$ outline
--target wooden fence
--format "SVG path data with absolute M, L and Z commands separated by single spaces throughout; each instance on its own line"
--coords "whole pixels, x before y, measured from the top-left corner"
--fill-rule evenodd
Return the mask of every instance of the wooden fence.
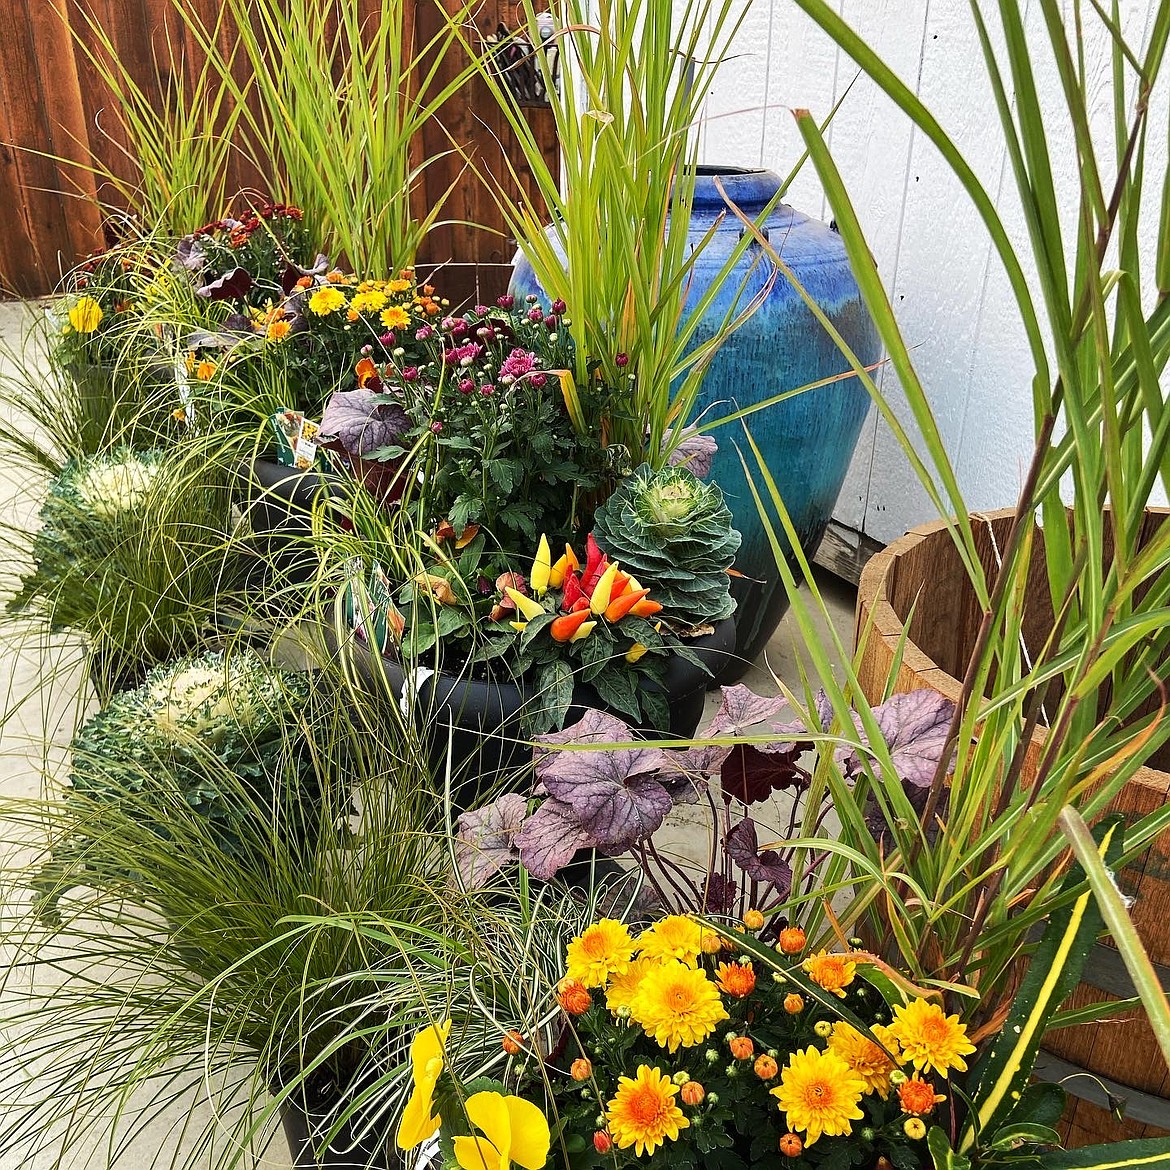
M 86 168 L 92 160 L 129 179 L 133 172 L 115 112 L 116 103 L 82 48 L 96 48 L 86 12 L 104 29 L 135 80 L 152 102 L 164 102 L 173 89 L 172 61 L 184 68 L 190 85 L 202 64 L 169 0 L 84 0 L 14 0 L 0 0 L 5 25 L 0 31 L 0 208 L 0 287 L 9 295 L 34 296 L 50 292 L 62 273 L 103 243 L 103 219 L 97 201 L 117 202 Z M 427 169 L 416 196 L 427 204 L 458 181 L 443 217 L 456 222 L 435 228 L 419 258 L 420 272 L 444 265 L 437 282 L 455 302 L 497 295 L 502 290 L 513 251 L 490 193 L 467 171 L 458 155 L 449 153 Z M 512 135 L 483 82 L 475 78 L 443 108 L 440 125 L 428 126 L 418 146 L 421 158 L 450 149 L 447 133 L 476 156 L 477 165 L 503 178 L 503 150 L 519 165 Z M 456 0 L 413 0 L 415 44 L 423 44 L 439 27 L 444 15 L 439 5 L 453 6 Z M 483 32 L 494 30 L 499 20 L 514 21 L 514 5 L 506 0 L 484 0 L 475 21 Z M 528 112 L 550 159 L 556 157 L 555 135 L 550 110 L 537 108 Z M 256 178 L 242 158 L 235 158 L 229 171 L 230 191 L 255 187 Z M 219 14 L 222 0 L 185 0 L 187 6 L 212 27 Z M 451 60 L 442 66 L 448 78 L 462 63 Z

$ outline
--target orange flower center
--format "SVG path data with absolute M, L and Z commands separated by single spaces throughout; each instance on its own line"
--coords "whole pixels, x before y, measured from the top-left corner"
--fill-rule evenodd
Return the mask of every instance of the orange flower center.
M 659 1118 L 663 1108 L 663 1100 L 659 1092 L 648 1085 L 637 1089 L 632 1093 L 627 1102 L 626 1107 L 631 1117 L 641 1126 L 649 1126 Z

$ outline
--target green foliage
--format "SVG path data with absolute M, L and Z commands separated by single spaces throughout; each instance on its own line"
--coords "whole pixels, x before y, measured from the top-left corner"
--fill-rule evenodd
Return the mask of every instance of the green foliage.
M 599 545 L 662 604 L 667 616 L 683 626 L 697 626 L 725 619 L 735 611 L 727 572 L 741 541 L 717 483 L 704 483 L 685 467 L 664 467 L 655 472 L 645 463 L 623 481 L 596 513 L 594 533 Z
M 240 667 L 232 702 L 196 678 L 152 701 L 144 690 L 143 714 L 172 715 L 185 734 L 154 752 L 152 730 L 137 739 L 110 716 L 85 732 L 95 751 L 73 767 L 88 778 L 60 797 L 4 802 L 5 862 L 8 964 L 0 980 L 0 1024 L 13 1042 L 0 1051 L 0 1078 L 6 1086 L 0 1152 L 28 1158 L 107 1140 L 110 1159 L 131 1146 L 142 1151 L 141 1126 L 163 1110 L 183 1111 L 185 1164 L 227 1168 L 258 1148 L 284 1098 L 334 1101 L 319 1142 L 346 1111 L 382 1125 L 401 1095 L 405 1035 L 449 1008 L 448 979 L 471 918 L 466 902 L 448 889 L 441 806 L 426 758 L 409 729 L 341 683 L 347 667 L 306 644 L 299 651 L 315 672 L 296 679 L 256 664 L 241 648 L 225 656 Z M 99 755 L 109 764 L 120 743 L 127 750 L 101 780 L 120 779 L 120 794 L 90 784 Z M 232 848 L 224 849 L 223 822 L 200 803 L 212 790 L 231 811 Z M 313 793 L 311 832 L 295 810 L 304 793 Z M 214 1108 L 199 1121 L 190 1104 L 206 1097 Z M 43 916 L 45 895 L 56 902 L 57 916 Z M 171 1157 L 165 1147 L 154 1151 L 157 1165 Z M 263 758 L 265 784 L 254 766 Z
M 546 314 L 532 304 L 513 308 L 509 297 L 503 306 L 437 322 L 427 340 L 428 362 L 404 375 L 401 360 L 387 369 L 384 390 L 404 406 L 415 427 L 406 439 L 420 443 L 416 457 L 424 478 L 422 496 L 432 524 L 448 521 L 459 534 L 472 524 L 482 529 L 505 556 L 527 558 L 542 532 L 556 545 L 573 538 L 590 517 L 592 501 L 606 477 L 606 458 L 597 437 L 576 433 L 566 408 L 557 372 L 573 364 L 573 347 L 563 314 Z
M 272 192 L 282 191 L 305 210 L 306 222 L 332 258 L 363 272 L 393 272 L 412 267 L 421 242 L 439 216 L 448 192 L 435 197 L 420 215 L 412 208 L 428 166 L 440 155 L 420 160 L 410 154 L 412 141 L 468 78 L 470 66 L 459 68 L 441 85 L 436 82 L 453 36 L 444 26 L 427 41 L 415 32 L 416 8 L 405 0 L 379 0 L 371 6 L 352 0 L 296 0 L 276 6 L 259 0 L 232 0 L 223 6 L 240 33 L 232 54 L 224 55 L 215 35 L 189 7 L 176 1 L 175 10 L 208 57 L 210 68 L 239 104 L 244 150 L 267 178 Z M 237 53 L 248 65 L 248 82 L 242 86 L 232 73 Z M 461 7 L 451 19 L 462 19 L 467 13 Z
M 682 317 L 695 261 L 710 237 L 693 247 L 687 241 L 698 154 L 697 121 L 713 80 L 750 5 L 728 0 L 694 0 L 682 6 L 670 0 L 568 0 L 557 8 L 555 42 L 562 59 L 573 62 L 564 84 L 554 85 L 545 56 L 537 54 L 561 147 L 560 166 L 550 165 L 543 144 L 496 71 L 492 50 L 459 33 L 480 75 L 503 110 L 533 181 L 520 181 L 519 166 L 508 161 L 512 183 L 507 189 L 492 175 L 478 171 L 547 297 L 571 305 L 575 383 L 582 388 L 597 382 L 611 391 L 580 423 L 622 452 L 629 465 L 665 463 L 689 420 L 706 366 L 731 329 L 756 308 L 740 299 L 708 341 L 693 348 L 697 325 L 751 242 L 746 234 L 685 322 Z M 518 8 L 531 43 L 540 45 L 539 2 L 524 0 Z
M 1151 283 L 1147 255 L 1163 268 L 1170 241 L 1148 216 L 1150 188 L 1164 199 L 1165 171 L 1148 165 L 1144 148 L 1152 89 L 1162 78 L 1170 4 L 1157 4 L 1142 48 L 1133 45 L 1101 8 L 1074 23 L 1046 4 L 1043 46 L 1024 34 L 1020 14 L 1011 4 L 997 7 L 1001 28 L 988 28 L 983 10 L 972 11 L 1028 231 L 1028 246 L 1013 245 L 993 198 L 928 109 L 827 2 L 798 0 L 799 5 L 849 54 L 939 150 L 977 209 L 1008 277 L 1030 348 L 1036 444 L 1009 538 L 985 561 L 953 467 L 845 187 L 820 131 L 805 112 L 797 117 L 870 312 L 878 327 L 921 439 L 912 435 L 843 341 L 836 338 L 947 523 L 982 618 L 944 755 L 919 809 L 883 780 L 892 767 L 855 672 L 837 673 L 812 614 L 824 606 L 803 552 L 795 574 L 783 560 L 782 541 L 797 547 L 794 527 L 753 443 L 745 461 L 772 526 L 779 572 L 786 581 L 811 668 L 833 708 L 831 736 L 860 722 L 865 773 L 850 785 L 832 759 L 822 758 L 816 779 L 832 793 L 843 826 L 825 880 L 852 885 L 856 895 L 843 920 L 925 978 L 972 983 L 983 993 L 976 1018 L 995 1018 L 1030 947 L 1029 932 L 1061 903 L 1059 811 L 1071 804 L 1090 822 L 1103 815 L 1126 780 L 1170 738 L 1170 724 L 1156 714 L 1158 681 L 1170 648 L 1170 524 L 1145 513 L 1155 486 L 1166 479 L 1170 416 L 1157 385 L 1170 359 L 1170 299 Z M 1113 138 L 1090 131 L 1083 45 L 1090 34 L 1112 47 Z M 1071 235 L 1056 203 L 1050 160 L 1055 144 L 1070 126 L 1078 157 L 1078 212 Z M 1170 823 L 1168 809 L 1139 819 L 1127 833 L 1127 861 Z M 1060 110 L 1042 107 L 1036 82 L 1040 58 L 1051 54 L 1060 76 Z M 1049 602 L 1055 617 L 1040 638 L 1024 639 L 1039 598 Z M 876 841 L 863 812 L 869 799 L 879 804 L 889 831 Z M 1027 773 L 1023 766 L 1035 731 L 1043 728 L 1045 745 Z M 810 727 L 818 727 L 811 686 L 805 697 Z M 1062 479 L 1070 483 L 1071 507 L 1061 496 Z M 789 280 L 782 258 L 762 243 Z M 826 924 L 814 907 L 809 924 Z
M 65 799 L 78 805 L 77 824 L 100 819 L 104 805 L 127 802 L 165 842 L 170 836 L 167 813 L 178 798 L 209 823 L 209 834 L 224 851 L 242 856 L 244 838 L 249 836 L 240 823 L 258 812 L 307 844 L 315 833 L 319 799 L 306 742 L 296 740 L 300 713 L 311 698 L 307 675 L 273 670 L 252 651 L 243 648 L 230 654 L 211 652 L 155 667 L 140 688 L 120 693 L 87 722 L 71 745 L 73 766 Z M 51 890 L 54 904 L 62 892 L 54 876 L 72 867 L 57 849 L 36 884 Z M 62 848 L 67 856 L 100 854 L 87 839 L 72 838 Z M 85 866 L 86 884 L 124 880 L 128 874 L 103 874 Z M 263 864 L 263 858 L 242 857 L 243 863 Z
M 232 88 L 210 59 L 203 59 L 190 81 L 188 63 L 176 28 L 166 30 L 167 58 L 155 63 L 155 82 L 164 100 L 147 92 L 151 80 L 137 76 L 97 17 L 83 5 L 75 9 L 86 30 L 70 27 L 76 51 L 83 54 L 103 85 L 115 96 L 112 112 L 128 144 L 115 168 L 103 164 L 92 153 L 87 163 L 59 157 L 54 161 L 79 168 L 115 192 L 132 225 L 176 238 L 221 214 L 229 198 L 227 172 L 236 128 L 244 109 L 244 91 Z M 215 27 L 208 34 L 213 41 L 221 34 L 222 7 Z M 62 9 L 53 13 L 68 24 L 70 19 Z M 128 165 L 131 178 L 127 179 L 122 172 Z M 234 52 L 227 63 L 230 73 Z

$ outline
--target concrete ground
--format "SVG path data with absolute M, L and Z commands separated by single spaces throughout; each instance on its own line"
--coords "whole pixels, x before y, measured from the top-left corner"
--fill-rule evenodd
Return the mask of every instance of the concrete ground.
M 75 727 L 93 708 L 92 696 L 81 666 L 79 647 L 64 637 L 45 647 L 10 629 L 0 641 L 0 800 L 38 795 L 46 765 L 59 762 Z M 188 1109 L 196 1115 L 196 1131 L 211 1117 L 211 1105 L 197 1094 L 170 1107 L 137 1134 L 129 1151 L 117 1164 L 132 1170 L 152 1165 L 182 1165 L 186 1148 L 176 1126 Z M 802 640 L 790 617 L 785 619 L 744 681 L 760 693 L 777 693 L 774 676 L 799 692 L 801 683 L 797 664 Z M 0 466 L 0 528 L 32 523 L 39 505 L 38 486 L 22 480 L 10 467 Z M 821 583 L 831 624 L 847 648 L 851 643 L 855 590 L 825 573 Z M 0 972 L 0 1046 L 20 1045 L 19 1031 L 3 1026 L 10 1013 L 18 1010 L 29 985 L 25 973 L 9 974 L 7 981 Z M 685 813 L 669 826 L 668 845 L 683 855 L 705 857 L 708 839 L 706 829 Z M 0 1170 L 45 1170 L 58 1164 L 53 1150 L 24 1146 L 0 1155 Z M 18 303 L 0 304 L 0 344 L 19 350 L 31 309 Z M 107 1149 L 101 1131 L 72 1151 L 63 1165 L 81 1170 L 96 1170 L 107 1165 Z M 11 820 L 0 834 L 5 867 L 31 855 L 38 843 L 14 833 Z M 283 1138 L 278 1134 L 257 1164 L 280 1170 L 290 1165 Z M 788 811 L 777 803 L 761 816 L 761 845 L 770 830 L 782 835 Z M 0 595 L 10 588 L 20 567 L 0 551 Z M 12 710 L 15 696 L 34 694 L 37 700 Z M 4 887 L 4 918 L 10 919 L 9 901 L 17 891 Z M 0 1133 L 4 1130 L 2 1105 L 8 1086 L 0 1082 Z M 206 1151 L 190 1163 L 191 1167 L 209 1164 Z M 709 711 L 718 705 L 718 694 L 710 696 Z M 0 963 L 7 961 L 0 932 Z M 0 373 L 7 367 L 0 356 Z

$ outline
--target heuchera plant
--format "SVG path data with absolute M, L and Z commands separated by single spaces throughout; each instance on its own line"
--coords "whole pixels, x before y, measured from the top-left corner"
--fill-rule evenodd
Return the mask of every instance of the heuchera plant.
M 723 704 L 698 739 L 715 742 L 675 749 L 639 745 L 630 726 L 613 715 L 591 709 L 579 722 L 557 733 L 541 736 L 534 760 L 534 786 L 528 795 L 511 792 L 459 817 L 457 861 L 465 883 L 479 887 L 510 865 L 521 863 L 535 878 L 552 879 L 580 850 L 595 849 L 612 856 L 625 855 L 642 871 L 664 909 L 729 914 L 753 907 L 770 912 L 795 893 L 787 839 L 796 836 L 813 771 L 801 759 L 815 745 L 805 721 L 780 720 L 787 701 L 756 695 L 743 685 L 723 688 Z M 926 790 L 942 752 L 954 704 L 932 690 L 895 696 L 875 711 L 898 772 L 886 782 L 900 782 L 911 795 Z M 709 807 L 710 863 L 698 872 L 664 853 L 653 838 L 676 805 L 703 801 Z M 791 797 L 784 839 L 772 845 L 762 841 L 757 819 L 747 811 L 783 790 Z M 861 774 L 864 765 L 857 748 L 837 748 L 838 761 L 848 779 Z M 828 731 L 832 716 L 826 703 L 818 701 L 816 732 Z M 814 816 L 818 828 L 830 808 L 827 800 Z M 875 807 L 871 823 L 878 834 L 885 828 Z M 815 880 L 816 862 L 806 870 L 809 888 Z

